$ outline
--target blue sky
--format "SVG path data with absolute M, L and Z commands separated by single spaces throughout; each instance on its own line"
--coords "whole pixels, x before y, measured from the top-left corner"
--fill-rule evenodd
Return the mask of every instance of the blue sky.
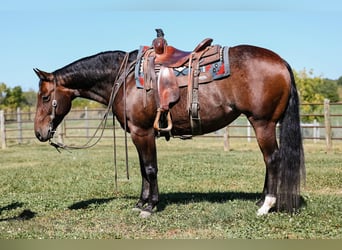
M 335 0 L 318 1 L 308 0 L 297 1 L 291 0 L 286 1 L 256 0 L 209 0 L 171 0 L 168 8 L 162 1 L 146 0 L 141 1 L 137 0 L 99 0 L 95 1 L 85 0 L 64 0 L 54 1 L 32 0 L 3 0 L 0 6 L 0 81 L 11 87 L 19 85 L 25 90 L 38 90 L 38 80 L 32 69 L 36 67 L 46 71 L 53 71 L 77 59 L 103 51 L 112 50 L 132 51 L 142 45 L 150 45 L 156 34 L 154 28 L 163 28 L 168 43 L 183 50 L 192 50 L 203 38 L 212 37 L 215 44 L 233 46 L 241 44 L 249 44 L 268 48 L 276 52 L 289 62 L 295 70 L 313 69 L 315 75 L 336 79 L 342 75 L 342 2 Z

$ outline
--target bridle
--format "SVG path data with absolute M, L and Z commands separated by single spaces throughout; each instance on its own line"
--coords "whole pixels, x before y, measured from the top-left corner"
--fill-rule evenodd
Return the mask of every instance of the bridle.
M 54 80 L 54 86 L 51 96 L 52 94 L 52 98 L 53 96 L 51 104 L 52 106 L 52 112 L 50 116 L 49 130 L 48 130 L 50 138 L 49 139 L 50 144 L 51 144 L 51 140 L 53 137 L 56 131 L 56 130 L 53 129 L 53 120 L 54 120 L 56 116 L 57 102 L 56 97 L 56 93 L 57 83 L 55 77 Z

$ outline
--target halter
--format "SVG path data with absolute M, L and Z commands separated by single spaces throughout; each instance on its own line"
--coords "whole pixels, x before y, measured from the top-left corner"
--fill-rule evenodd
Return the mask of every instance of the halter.
M 51 137 L 49 139 L 50 144 L 52 143 L 51 140 L 53 137 L 56 130 L 53 130 L 53 120 L 54 120 L 56 116 L 57 102 L 56 97 L 56 93 L 57 83 L 55 77 L 54 79 L 54 86 L 52 94 L 53 95 L 52 104 L 51 102 L 52 108 L 52 112 L 50 116 L 49 131 L 49 132 L 51 135 Z

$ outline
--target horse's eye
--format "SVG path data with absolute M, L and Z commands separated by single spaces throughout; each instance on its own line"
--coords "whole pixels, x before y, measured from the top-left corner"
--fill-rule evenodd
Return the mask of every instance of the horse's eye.
M 42 96 L 42 98 L 43 102 L 48 102 L 50 99 L 50 95 L 46 96 Z

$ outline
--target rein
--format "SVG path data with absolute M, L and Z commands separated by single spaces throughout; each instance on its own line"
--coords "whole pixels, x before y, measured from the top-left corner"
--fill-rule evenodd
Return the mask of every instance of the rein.
M 120 67 L 112 88 L 110 98 L 104 115 L 100 123 L 93 134 L 86 143 L 80 146 L 72 146 L 57 142 L 52 141 L 53 136 L 56 131 L 53 130 L 53 121 L 56 115 L 56 111 L 58 103 L 55 97 L 56 93 L 57 83 L 55 78 L 54 83 L 54 89 L 52 95 L 52 111 L 51 116 L 50 129 L 52 136 L 49 140 L 49 144 L 55 148 L 59 153 L 61 153 L 60 149 L 68 150 L 81 149 L 85 149 L 90 148 L 94 146 L 102 139 L 104 132 L 109 113 L 114 103 L 116 97 L 121 87 L 123 86 L 124 96 L 124 115 L 125 145 L 126 167 L 127 179 L 129 179 L 128 157 L 127 134 L 126 97 L 126 78 L 130 72 L 134 69 L 134 65 L 127 68 L 128 65 L 129 53 L 126 53 Z M 115 117 L 113 113 L 113 125 L 114 147 L 114 154 L 115 176 L 115 185 L 117 190 L 117 175 L 116 152 L 115 125 Z M 97 134 L 101 130 L 100 136 L 92 143 Z

